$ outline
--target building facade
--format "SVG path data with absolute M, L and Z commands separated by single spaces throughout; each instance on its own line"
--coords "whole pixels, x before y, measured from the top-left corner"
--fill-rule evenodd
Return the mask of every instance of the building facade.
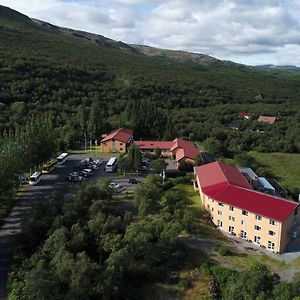
M 251 186 L 236 168 L 230 166 L 219 162 L 215 162 L 203 166 L 197 167 L 195 171 L 196 175 L 196 180 L 201 199 L 203 205 L 210 214 L 212 222 L 221 230 L 260 246 L 276 253 L 280 253 L 284 251 L 288 244 L 292 236 L 292 230 L 294 222 L 299 220 L 298 203 L 284 199 L 264 194 L 253 190 Z
M 156 148 L 161 150 L 161 155 L 165 157 L 171 158 L 175 160 L 178 166 L 182 160 L 194 165 L 197 154 L 201 157 L 201 153 L 199 148 L 195 147 L 192 142 L 177 138 L 172 141 L 133 141 L 140 148 L 141 152 L 154 154 Z
M 133 134 L 132 130 L 125 128 L 120 128 L 118 129 L 113 131 L 106 135 L 101 141 L 101 151 L 105 153 L 125 153 L 127 152 L 128 148 L 133 141 Z

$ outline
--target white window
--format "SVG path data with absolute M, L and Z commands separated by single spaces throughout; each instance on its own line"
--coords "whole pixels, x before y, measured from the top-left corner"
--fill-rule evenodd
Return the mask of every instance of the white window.
M 273 250 L 275 249 L 275 243 L 274 242 L 268 241 L 268 249 Z
M 269 235 L 271 236 L 275 236 L 275 232 L 270 230 L 269 231 Z
M 218 202 L 219 207 L 220 206 L 224 206 L 224 203 L 220 202 Z
M 254 236 L 254 241 L 256 244 L 260 244 L 261 238 L 258 236 Z
M 208 204 L 207 207 L 208 211 L 210 208 L 210 206 Z
M 261 221 L 262 220 L 262 216 L 258 215 L 257 216 L 256 214 L 255 219 Z
M 234 232 L 234 227 L 233 226 L 229 226 L 229 232 L 232 233 Z
M 229 206 L 229 210 L 232 211 L 234 211 L 234 207 L 233 206 Z
M 242 230 L 240 234 L 241 238 L 247 238 L 247 232 L 246 232 Z
M 214 211 L 214 208 L 212 206 L 211 210 Z
M 218 211 L 218 215 L 222 215 L 222 211 Z
M 218 220 L 217 222 L 217 226 L 220 227 L 222 227 L 222 221 Z
M 269 221 L 270 225 L 276 225 L 276 224 L 275 220 L 271 220 Z
M 255 225 L 255 229 L 256 231 L 260 231 L 261 229 L 261 227 L 257 225 Z
M 248 216 L 248 211 L 242 210 L 242 214 L 246 216 Z
M 231 221 L 235 221 L 235 217 L 231 216 L 229 216 L 229 220 Z
M 247 222 L 243 220 L 241 222 L 242 225 L 247 226 Z

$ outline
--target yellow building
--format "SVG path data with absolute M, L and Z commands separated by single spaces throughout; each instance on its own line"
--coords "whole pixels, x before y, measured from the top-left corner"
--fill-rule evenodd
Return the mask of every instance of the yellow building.
M 280 253 L 284 251 L 292 236 L 292 230 L 294 222 L 298 219 L 299 221 L 298 203 L 281 198 L 269 195 L 255 191 L 247 181 L 236 168 L 220 162 L 215 162 L 195 168 L 196 180 L 203 205 L 210 213 L 212 222 L 221 230 L 246 240 L 276 253 Z
M 101 141 L 101 148 L 102 152 L 107 153 L 126 153 L 129 147 L 133 140 L 133 134 L 132 130 L 125 128 L 120 128 L 118 129 L 113 131 L 106 135 Z

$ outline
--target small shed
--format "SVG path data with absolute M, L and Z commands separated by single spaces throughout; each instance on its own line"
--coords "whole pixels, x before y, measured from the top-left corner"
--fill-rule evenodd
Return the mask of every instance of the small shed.
M 257 174 L 250 168 L 240 168 L 237 170 L 239 170 L 241 174 L 245 177 L 248 182 L 252 185 L 257 182 L 257 178 L 258 178 Z
M 266 178 L 262 177 L 258 177 L 258 181 L 263 188 L 266 193 L 273 195 L 275 195 L 275 188 L 268 182 Z

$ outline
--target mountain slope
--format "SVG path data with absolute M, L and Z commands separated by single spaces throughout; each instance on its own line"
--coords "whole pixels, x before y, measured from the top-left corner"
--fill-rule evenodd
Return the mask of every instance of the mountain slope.
M 227 121 L 232 119 L 237 111 L 251 111 L 257 114 L 283 114 L 296 118 L 295 114 L 298 110 L 300 95 L 300 74 L 296 72 L 258 69 L 215 59 L 205 55 L 158 49 L 144 46 L 128 45 L 101 36 L 59 27 L 40 21 L 34 21 L 15 11 L 0 6 L 0 104 L 0 132 L 24 124 L 32 115 L 51 111 L 55 117 L 55 125 L 59 128 L 66 128 L 62 134 L 66 132 L 64 140 L 68 144 L 79 139 L 83 131 L 88 129 L 87 122 L 93 109 L 101 112 L 102 117 L 97 119 L 103 123 L 100 132 L 118 126 L 129 126 L 141 134 L 157 138 L 163 138 L 167 117 L 171 117 L 176 131 L 183 136 L 195 133 L 198 139 L 205 139 L 218 128 L 222 130 Z M 286 124 L 279 132 L 285 133 L 288 127 Z M 261 135 L 254 139 L 253 146 L 260 144 L 257 140 Z M 288 140 L 294 135 L 290 133 Z M 95 128 L 90 123 L 89 128 Z

